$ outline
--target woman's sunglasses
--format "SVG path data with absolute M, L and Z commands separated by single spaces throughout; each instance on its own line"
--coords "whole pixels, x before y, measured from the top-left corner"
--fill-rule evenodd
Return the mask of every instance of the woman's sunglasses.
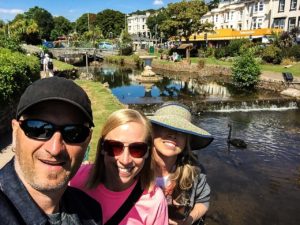
M 47 140 L 51 139 L 51 138 L 55 132 L 59 131 L 60 132 L 62 136 L 64 141 L 71 144 L 84 142 L 89 135 L 90 133 L 90 128 L 82 124 L 71 124 L 62 126 L 58 126 L 46 121 L 34 119 L 28 119 L 26 120 L 22 120 L 18 121 L 22 130 L 23 130 L 26 136 L 32 139 L 41 140 Z
M 106 140 L 102 141 L 102 147 L 105 152 L 107 152 L 108 155 L 113 157 L 121 155 L 123 152 L 125 147 L 128 147 L 130 155 L 135 158 L 141 158 L 145 156 L 148 150 L 148 144 L 143 142 L 138 142 L 130 143 L 129 145 L 125 146 L 123 142 L 112 140 Z

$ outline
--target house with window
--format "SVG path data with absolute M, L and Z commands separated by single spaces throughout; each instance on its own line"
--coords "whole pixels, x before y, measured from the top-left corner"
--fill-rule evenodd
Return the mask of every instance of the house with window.
M 285 30 L 286 31 L 290 31 L 294 28 L 296 27 L 300 27 L 300 0 L 273 0 L 272 21 L 272 27 L 275 28 L 280 28 Z
M 269 2 L 273 0 L 220 0 L 218 7 L 213 9 L 202 17 L 201 20 L 203 22 L 209 22 L 214 24 L 214 30 L 221 29 L 249 30 L 253 29 L 266 28 L 270 27 L 270 10 L 271 10 Z
M 150 37 L 150 31 L 147 26 L 146 23 L 147 19 L 150 15 L 151 14 L 147 12 L 147 13 L 143 15 L 139 15 L 133 14 L 127 17 L 127 25 L 128 33 L 132 35 L 136 35 L 140 37 Z

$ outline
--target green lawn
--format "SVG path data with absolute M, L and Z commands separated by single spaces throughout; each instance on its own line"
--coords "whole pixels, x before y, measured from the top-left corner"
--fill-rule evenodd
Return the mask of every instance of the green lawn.
M 285 72 L 290 72 L 295 76 L 300 77 L 300 62 L 296 63 L 292 66 L 288 68 L 284 68 L 284 66 L 283 65 L 265 64 L 261 64 L 261 70 L 263 71 L 280 72 L 278 73 Z M 204 58 L 204 59 L 207 64 L 225 66 L 232 66 L 233 62 L 222 61 L 215 58 Z M 197 63 L 199 60 L 198 56 L 194 58 L 191 58 L 192 63 Z
M 72 70 L 73 68 L 77 68 L 76 67 L 70 64 L 54 59 L 53 60 L 53 64 L 56 70 L 59 71 Z
M 93 128 L 93 132 L 92 139 L 90 143 L 89 161 L 93 161 L 96 155 L 96 150 L 97 144 L 103 124 L 104 124 L 108 116 L 113 112 L 124 107 L 112 93 L 99 82 L 96 82 L 84 80 L 76 80 L 76 83 L 82 87 L 88 94 L 91 101 L 92 105 L 93 114 L 95 127 Z

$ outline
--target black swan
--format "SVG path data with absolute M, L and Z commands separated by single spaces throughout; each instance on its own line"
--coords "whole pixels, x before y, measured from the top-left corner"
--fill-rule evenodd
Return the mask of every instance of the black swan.
M 228 138 L 227 140 L 228 144 L 230 144 L 238 148 L 247 148 L 247 145 L 244 140 L 236 138 L 231 139 L 231 137 L 232 125 L 230 124 L 228 124 L 229 130 Z

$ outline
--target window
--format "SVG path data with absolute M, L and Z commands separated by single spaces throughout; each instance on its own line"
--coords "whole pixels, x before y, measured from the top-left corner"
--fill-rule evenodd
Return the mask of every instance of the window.
M 300 17 L 298 17 L 298 28 L 300 28 Z
M 258 10 L 258 3 L 254 3 L 254 10 L 252 11 L 257 12 Z
M 293 18 L 289 18 L 288 21 L 288 31 L 290 31 L 294 28 L 296 27 L 296 17 L 291 17 Z
M 263 11 L 264 9 L 264 3 L 265 2 L 261 1 L 257 4 L 259 5 L 258 9 L 259 7 L 259 11 Z
M 230 18 L 232 22 L 234 16 L 234 12 L 231 12 L 231 18 Z
M 252 29 L 258 29 L 262 27 L 263 22 L 263 18 L 253 18 L 252 21 Z
M 279 0 L 279 5 L 278 12 L 283 12 L 285 7 L 285 0 Z
M 215 22 L 218 22 L 218 14 L 216 14 L 215 18 Z
M 284 29 L 285 23 L 285 18 L 274 18 L 273 27 L 276 28 Z
M 291 0 L 290 9 L 291 10 L 296 10 L 297 2 L 297 0 Z
M 261 28 L 263 23 L 263 18 L 258 18 L 257 21 L 257 28 Z
M 260 11 L 260 12 L 264 10 L 264 1 L 261 1 L 254 3 L 253 11 L 254 13 Z
M 227 13 L 224 13 L 224 22 L 227 22 Z

